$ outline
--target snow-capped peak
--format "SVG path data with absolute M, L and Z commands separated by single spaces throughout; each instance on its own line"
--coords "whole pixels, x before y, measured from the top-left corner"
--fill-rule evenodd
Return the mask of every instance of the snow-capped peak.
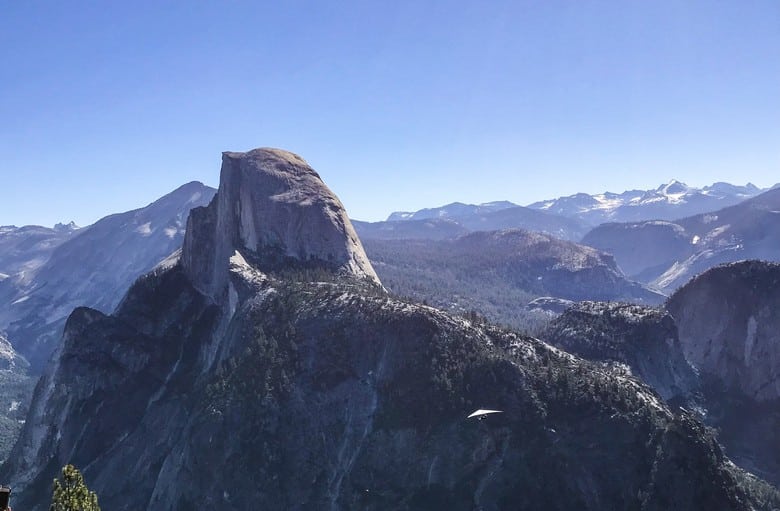
M 678 195 L 687 193 L 692 189 L 686 185 L 686 184 L 675 179 L 673 179 L 666 184 L 660 186 L 656 189 L 660 193 L 667 196 L 674 195 Z
M 581 193 L 565 197 L 537 202 L 527 207 L 583 220 L 593 225 L 608 222 L 640 221 L 653 219 L 670 220 L 715 210 L 732 205 L 765 191 L 751 185 L 738 186 L 720 182 L 701 188 L 693 187 L 675 179 L 668 182 L 650 190 L 630 190 L 619 194 L 607 192 L 601 194 L 587 195 Z

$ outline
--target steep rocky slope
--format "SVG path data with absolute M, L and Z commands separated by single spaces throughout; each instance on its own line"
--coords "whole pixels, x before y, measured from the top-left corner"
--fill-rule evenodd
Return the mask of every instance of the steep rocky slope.
M 780 265 L 766 262 L 746 261 L 716 267 L 693 279 L 670 298 L 667 306 L 679 326 L 680 339 L 688 360 L 698 368 L 704 382 L 709 412 L 708 420 L 721 430 L 720 436 L 731 455 L 743 466 L 780 484 L 780 442 L 776 433 L 780 427 L 780 315 Z
M 731 207 L 670 222 L 655 221 L 621 224 L 604 224 L 594 229 L 583 238 L 581 242 L 614 255 L 619 266 L 630 276 L 667 292 L 672 292 L 695 275 L 719 264 L 747 259 L 758 259 L 780 261 L 780 188 L 776 188 Z
M 686 356 L 703 373 L 717 375 L 727 386 L 737 388 L 754 399 L 763 400 L 780 398 L 780 317 L 777 313 L 780 308 L 780 264 L 755 261 L 747 261 L 714 268 L 692 280 L 669 299 L 668 307 L 677 321 Z
M 81 466 L 107 509 L 350 509 L 373 510 L 440 509 L 769 509 L 780 502 L 773 489 L 737 469 L 725 458 L 709 432 L 691 416 L 670 411 L 647 387 L 604 366 L 594 366 L 536 340 L 388 297 L 373 274 L 342 210 L 330 207 L 332 194 L 304 162 L 288 152 L 258 150 L 243 154 L 225 153 L 218 199 L 192 213 L 182 254 L 135 284 L 112 317 L 87 308 L 76 309 L 67 322 L 62 349 L 40 383 L 22 435 L 0 474 L 20 491 L 16 507 L 38 511 L 56 467 L 67 461 Z M 265 211 L 281 208 L 295 224 L 256 223 L 255 206 Z M 465 419 L 472 410 L 485 407 L 504 411 L 483 421 Z M 343 234 L 311 239 L 305 225 L 319 225 L 318 232 Z
M 662 309 L 615 303 L 581 302 L 572 306 L 554 320 L 542 335 L 542 339 L 568 352 L 593 361 L 621 364 L 632 374 L 651 386 L 667 402 L 686 404 L 698 387 L 698 379 L 691 365 L 687 362 L 678 338 L 677 328 L 672 317 Z
M 0 281 L 25 270 L 32 271 L 44 264 L 56 247 L 71 237 L 78 230 L 73 223 L 66 225 L 59 224 L 53 228 L 38 226 L 25 226 L 21 227 L 9 226 L 0 226 Z
M 181 246 L 190 209 L 208 203 L 216 191 L 196 181 L 185 185 L 143 208 L 106 217 L 86 228 L 81 229 L 54 248 L 45 262 L 32 270 L 14 274 L 0 284 L 0 330 L 5 329 L 13 346 L 30 361 L 35 372 L 41 370 L 58 341 L 66 318 L 77 306 L 89 306 L 107 313 L 114 309 L 132 282 L 145 273 Z
M 28 363 L 14 351 L 2 332 L 0 332 L 0 462 L 5 460 L 18 436 L 25 418 L 36 380 L 28 373 Z
M 524 305 L 537 297 L 547 296 L 573 300 L 623 300 L 657 304 L 664 300 L 664 296 L 627 279 L 616 266 L 612 257 L 588 247 L 560 240 L 548 235 L 519 230 L 506 230 L 493 232 L 476 232 L 451 240 L 434 241 L 424 240 L 364 240 L 368 255 L 383 282 L 393 293 L 457 312 L 476 311 L 493 321 L 524 328 L 534 322 L 534 315 L 529 317 Z
M 44 265 L 56 248 L 74 235 L 78 231 L 75 225 L 58 225 L 54 229 L 40 226 L 0 226 L 0 332 L 4 329 L 13 316 L 9 306 L 20 282 L 29 282 L 40 267 Z

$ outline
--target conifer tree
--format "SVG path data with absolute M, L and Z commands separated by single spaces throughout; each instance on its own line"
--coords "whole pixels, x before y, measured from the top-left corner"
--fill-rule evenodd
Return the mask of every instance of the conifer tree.
M 72 465 L 69 464 L 63 467 L 61 478 L 54 480 L 54 484 L 50 511 L 100 511 L 97 495 L 88 489 L 79 470 Z

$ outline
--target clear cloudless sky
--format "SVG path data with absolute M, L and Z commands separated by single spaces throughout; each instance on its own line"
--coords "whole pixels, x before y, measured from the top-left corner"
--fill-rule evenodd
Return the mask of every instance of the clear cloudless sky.
M 370 1 L 132 1 L 0 1 L 0 224 L 44 224 L 73 220 L 84 226 L 107 214 L 140 207 L 192 179 L 217 186 L 221 151 L 281 146 L 303 156 L 341 198 L 353 218 L 379 220 L 394 210 L 412 210 L 456 201 L 477 202 L 506 199 L 522 204 L 571 193 L 653 187 L 674 178 L 699 186 L 721 180 L 767 186 L 780 180 L 780 3 L 776 0 L 658 0 Z

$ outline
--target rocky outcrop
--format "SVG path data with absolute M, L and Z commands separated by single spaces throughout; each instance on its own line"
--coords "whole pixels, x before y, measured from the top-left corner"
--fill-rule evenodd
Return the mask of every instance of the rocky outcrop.
M 330 201 L 312 196 L 297 203 L 301 211 L 269 217 L 241 209 L 254 205 L 266 212 L 276 210 L 255 188 L 243 205 L 224 203 L 222 182 L 216 202 L 192 215 L 181 261 L 171 260 L 135 283 L 113 316 L 80 308 L 68 319 L 62 349 L 37 388 L 33 406 L 11 459 L 0 470 L 0 480 L 13 482 L 18 498 L 14 507 L 42 511 L 51 478 L 65 461 L 79 465 L 107 510 L 196 508 L 325 510 L 502 509 L 766 509 L 780 501 L 772 489 L 731 466 L 708 431 L 690 415 L 673 412 L 646 386 L 620 372 L 588 363 L 540 341 L 389 297 L 362 263 L 347 230 L 339 243 L 327 236 L 316 242 L 297 238 L 306 228 L 285 225 Z M 478 407 L 504 411 L 483 421 L 466 419 Z M 271 152 L 271 170 L 291 162 L 285 153 Z M 287 187 L 273 192 L 287 198 L 300 181 L 286 178 Z M 195 247 L 206 247 L 214 260 L 198 259 Z M 253 170 L 268 169 L 268 159 L 261 158 Z M 222 262 L 223 246 L 228 244 L 234 253 Z M 198 268 L 212 272 L 207 279 L 194 272 Z M 234 177 L 223 166 L 223 181 Z
M 229 260 L 236 250 L 264 272 L 293 267 L 306 268 L 323 268 L 379 283 L 340 201 L 327 187 L 316 172 L 299 156 L 283 150 L 263 148 L 243 153 L 223 152 L 219 194 L 207 208 L 193 212 L 185 239 L 182 257 L 183 266 L 191 280 L 200 291 L 215 299 L 226 290 Z
M 780 399 L 780 317 L 777 313 L 780 308 L 780 264 L 755 261 L 746 261 L 716 267 L 695 278 L 670 298 L 667 307 L 675 318 L 679 329 L 681 342 L 687 358 L 701 373 L 715 376 L 727 386 L 733 388 L 758 401 Z
M 684 357 L 673 318 L 661 309 L 626 304 L 610 303 L 582 302 L 569 307 L 560 317 L 556 318 L 542 335 L 543 339 L 560 348 L 589 360 L 620 364 L 627 368 L 629 372 L 648 384 L 665 400 L 683 404 L 689 400 L 698 387 L 698 379 L 693 369 Z
M 719 429 L 719 437 L 731 457 L 741 466 L 776 484 L 780 484 L 780 440 L 776 433 L 780 425 L 780 320 L 776 312 L 780 309 L 780 264 L 755 261 L 746 261 L 716 267 L 693 279 L 670 298 L 667 307 L 676 319 L 684 351 L 688 359 L 700 372 L 707 411 L 707 423 Z

